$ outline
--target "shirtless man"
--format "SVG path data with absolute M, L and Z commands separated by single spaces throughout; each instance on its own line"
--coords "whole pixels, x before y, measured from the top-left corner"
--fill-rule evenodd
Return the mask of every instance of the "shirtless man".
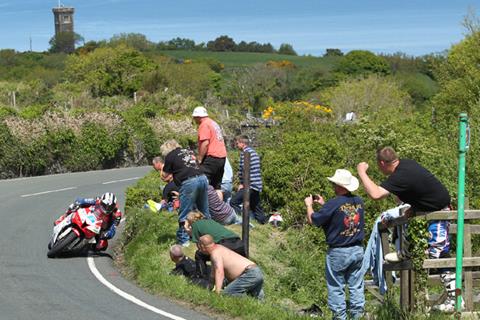
M 210 255 L 211 260 L 213 265 L 212 272 L 215 282 L 215 289 L 216 293 L 221 294 L 222 286 L 225 277 L 228 281 L 228 285 L 223 289 L 223 294 L 237 296 L 244 294 L 248 294 L 258 299 L 264 299 L 264 293 L 262 288 L 263 284 L 263 275 L 261 270 L 255 263 L 248 259 L 225 247 L 214 242 L 212 236 L 207 234 L 201 237 L 197 245 L 199 250 L 204 253 Z

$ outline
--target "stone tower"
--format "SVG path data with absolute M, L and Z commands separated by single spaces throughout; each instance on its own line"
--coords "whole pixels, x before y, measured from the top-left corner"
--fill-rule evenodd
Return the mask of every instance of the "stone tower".
M 55 37 L 62 33 L 71 33 L 71 43 L 68 43 L 66 51 L 71 52 L 75 51 L 75 42 L 73 34 L 74 34 L 74 22 L 73 18 L 74 12 L 74 7 L 65 7 L 59 3 L 58 7 L 52 9 L 54 15 L 55 27 Z
M 55 25 L 55 34 L 57 34 L 61 32 L 74 32 L 74 22 L 73 20 L 74 8 L 70 7 L 66 7 L 61 6 L 52 9 L 54 15 Z

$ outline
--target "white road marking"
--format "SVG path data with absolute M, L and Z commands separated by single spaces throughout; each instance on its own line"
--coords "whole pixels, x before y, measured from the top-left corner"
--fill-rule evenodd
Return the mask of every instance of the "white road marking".
M 175 320 L 187 320 L 162 310 L 150 305 L 127 293 L 116 287 L 104 278 L 98 270 L 95 265 L 93 257 L 87 257 L 87 262 L 91 272 L 98 280 L 112 291 L 125 299 L 130 301 L 144 308 L 153 312 L 169 318 Z
M 50 190 L 36 193 L 21 195 L 21 197 L 28 197 L 33 196 L 46 194 L 51 193 L 59 192 L 69 190 L 75 189 L 78 187 L 69 187 L 67 188 L 58 189 L 54 190 Z
M 119 180 L 115 180 L 101 183 L 103 184 L 103 185 L 116 183 L 121 182 L 133 180 L 139 179 L 142 177 L 134 177 L 132 178 L 128 178 Z

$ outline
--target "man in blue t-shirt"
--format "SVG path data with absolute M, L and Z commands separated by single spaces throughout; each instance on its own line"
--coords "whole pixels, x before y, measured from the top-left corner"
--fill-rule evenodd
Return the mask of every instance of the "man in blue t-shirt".
M 364 238 L 364 204 L 361 198 L 352 194 L 359 186 L 359 181 L 347 169 L 338 169 L 333 177 L 326 178 L 332 182 L 336 197 L 326 202 L 321 195 L 307 196 L 304 201 L 307 209 L 307 219 L 309 223 L 324 229 L 325 234 L 329 248 L 326 259 L 326 274 L 328 293 L 328 306 L 334 315 L 334 319 L 347 319 L 347 307 L 345 295 L 345 286 L 348 286 L 350 299 L 349 307 L 350 319 L 358 319 L 362 317 L 365 303 L 363 274 L 361 270 L 364 252 L 362 243 Z M 313 211 L 313 202 L 323 205 L 319 211 Z

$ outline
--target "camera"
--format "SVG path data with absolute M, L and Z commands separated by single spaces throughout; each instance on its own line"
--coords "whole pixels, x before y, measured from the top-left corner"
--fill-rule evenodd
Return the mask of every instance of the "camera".
M 313 200 L 318 200 L 321 198 L 317 195 L 314 195 L 312 196 Z

